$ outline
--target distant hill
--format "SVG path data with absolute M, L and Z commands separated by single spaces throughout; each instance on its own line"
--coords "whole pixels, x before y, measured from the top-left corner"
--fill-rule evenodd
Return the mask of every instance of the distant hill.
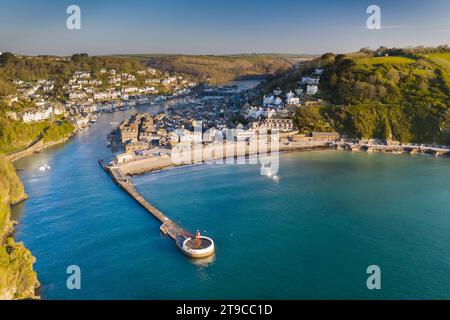
M 95 72 L 103 68 L 115 69 L 119 72 L 131 72 L 145 67 L 140 62 L 130 59 L 108 56 L 89 56 L 86 54 L 75 54 L 70 57 L 34 56 L 27 56 L 17 55 L 10 53 L 3 53 L 0 57 L 0 81 L 11 83 L 14 80 L 34 81 L 40 79 L 68 79 L 74 71 L 79 70 Z
M 300 60 L 311 58 L 309 56 L 295 55 L 271 54 L 249 54 L 247 55 L 229 55 L 225 56 L 209 55 L 162 55 L 148 56 L 148 64 L 153 67 L 163 71 L 178 72 L 192 77 L 199 82 L 207 82 L 211 84 L 223 84 L 233 80 L 237 80 L 250 77 L 258 77 L 276 74 L 287 70 Z M 139 57 L 144 58 L 145 54 Z

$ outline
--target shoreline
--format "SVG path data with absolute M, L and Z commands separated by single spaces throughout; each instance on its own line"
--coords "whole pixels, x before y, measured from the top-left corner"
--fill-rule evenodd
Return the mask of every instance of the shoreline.
M 343 144 L 339 144 L 327 146 L 326 145 L 304 146 L 302 147 L 298 146 L 291 148 L 281 148 L 276 153 L 282 154 L 302 152 L 335 151 L 355 152 L 366 153 L 380 153 L 398 155 L 402 154 L 407 155 L 420 155 L 438 158 L 450 158 L 450 147 L 447 152 L 437 153 L 430 152 L 431 148 L 423 147 L 416 147 L 421 150 L 412 152 L 406 150 L 398 151 L 399 148 L 406 149 L 410 147 L 394 146 L 388 146 L 380 145 L 378 147 L 372 147 L 366 150 L 366 145 L 362 144 L 356 144 L 357 148 L 348 148 L 346 143 Z M 202 165 L 208 165 L 212 162 L 220 160 L 235 159 L 243 157 L 246 159 L 256 154 L 246 154 L 242 155 L 204 160 L 192 163 L 178 164 L 173 163 L 170 158 L 152 157 L 143 158 L 134 160 L 118 166 L 125 176 L 133 177 L 184 168 Z M 138 166 L 145 166 L 138 169 L 132 169 L 128 167 L 133 165 Z M 123 169 L 127 167 L 129 168 L 124 171 Z
M 33 292 L 20 292 L 20 295 L 26 295 L 22 299 L 41 300 L 40 290 L 41 286 L 38 275 L 34 268 L 34 265 L 36 258 L 30 250 L 21 242 L 16 242 L 15 235 L 15 226 L 19 224 L 19 221 L 13 220 L 9 217 L 10 228 L 7 233 L 7 236 L 11 237 L 14 241 L 15 246 L 18 247 L 14 250 L 23 250 L 27 256 L 30 263 L 22 266 L 24 268 L 16 271 L 20 274 L 29 268 L 35 275 L 32 286 L 34 288 Z M 40 151 L 66 142 L 72 138 L 79 130 L 77 127 L 71 134 L 66 137 L 56 141 L 52 141 L 44 143 L 42 137 L 26 149 L 19 151 L 13 153 L 5 156 L 6 161 L 10 162 L 21 184 L 24 185 L 17 173 L 18 169 L 15 167 L 14 162 L 25 157 L 30 156 Z M 17 205 L 24 202 L 30 198 L 24 190 L 24 194 L 19 198 L 9 203 L 8 207 L 9 213 Z M 8 298 L 14 299 L 12 296 Z M 5 296 L 4 298 L 9 296 Z
M 251 156 L 259 156 L 256 154 L 247 152 L 244 154 L 240 154 L 227 157 L 225 156 L 218 158 L 213 157 L 208 159 L 202 159 L 202 161 L 177 164 L 173 162 L 171 158 L 153 157 L 143 158 L 117 165 L 125 176 L 138 176 L 171 169 L 201 165 L 216 161 L 223 161 L 229 159 L 243 158 L 247 159 Z M 297 152 L 309 152 L 329 150 L 335 150 L 335 147 L 322 144 L 321 145 L 309 146 L 297 146 L 290 148 L 281 148 L 273 153 L 280 153 L 278 154 Z M 267 154 L 271 154 L 270 150 Z
M 52 141 L 45 143 L 43 142 L 42 138 L 40 139 L 32 145 L 25 149 L 21 151 L 19 151 L 6 155 L 6 158 L 10 161 L 14 163 L 16 161 L 29 156 L 33 155 L 34 153 L 38 153 L 41 151 L 66 142 L 76 135 L 80 130 L 81 129 L 76 128 L 71 134 L 66 137 L 56 141 Z
M 200 163 L 185 164 L 177 165 L 175 164 L 166 166 L 156 167 L 153 169 L 147 170 L 140 172 L 132 173 L 128 173 L 127 176 L 132 177 L 136 177 L 173 171 L 174 170 L 186 170 L 190 168 L 207 165 L 214 165 L 214 163 L 208 163 L 215 160 L 207 160 L 209 161 L 198 162 Z M 325 148 L 301 149 L 302 148 L 294 150 L 287 150 L 276 152 L 280 154 L 301 153 L 306 152 L 337 151 L 335 148 Z M 245 159 L 247 159 L 250 157 L 246 154 Z M 230 158 L 225 158 L 222 160 L 232 159 Z

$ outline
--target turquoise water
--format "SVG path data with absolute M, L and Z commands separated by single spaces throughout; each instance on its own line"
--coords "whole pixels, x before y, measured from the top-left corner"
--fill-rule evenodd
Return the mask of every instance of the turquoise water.
M 216 241 L 216 255 L 210 262 L 194 263 L 179 252 L 172 241 L 159 233 L 159 223 L 116 186 L 97 164 L 97 158 L 111 158 L 110 152 L 105 146 L 106 135 L 113 126 L 110 122 L 124 119 L 128 113 L 102 115 L 92 128 L 75 137 L 68 143 L 16 163 L 30 199 L 16 208 L 13 215 L 20 221 L 15 238 L 24 242 L 37 258 L 35 268 L 42 284 L 41 293 L 45 299 L 120 299 L 253 298 L 386 298 L 393 299 L 450 298 L 450 160 L 420 156 L 394 155 L 336 152 L 332 151 L 285 154 L 281 155 L 278 181 L 260 175 L 258 166 L 242 165 L 213 166 L 207 165 L 176 169 L 133 178 L 138 189 L 156 206 L 187 229 L 194 231 L 198 228 Z M 79 265 L 82 273 L 82 289 L 74 292 L 66 288 L 66 268 L 70 265 Z M 366 267 L 374 264 L 381 267 L 381 291 L 371 291 L 366 288 Z M 37 168 L 47 162 L 53 169 L 42 173 Z

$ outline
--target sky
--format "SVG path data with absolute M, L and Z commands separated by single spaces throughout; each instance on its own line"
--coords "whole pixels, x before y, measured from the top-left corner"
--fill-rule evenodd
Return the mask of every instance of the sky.
M 326 52 L 342 53 L 356 51 L 364 47 L 376 48 L 380 46 L 395 47 L 404 47 L 420 45 L 431 46 L 450 43 L 450 0 L 368 0 L 270 0 L 77 0 L 0 0 L 0 52 L 10 51 L 15 53 L 34 55 L 43 54 L 66 55 L 83 52 L 93 55 L 110 54 L 143 53 L 226 54 L 251 53 L 293 53 L 320 54 Z M 66 26 L 67 15 L 66 8 L 70 5 L 78 5 L 81 10 L 81 30 L 69 30 Z M 368 30 L 365 22 L 369 16 L 366 12 L 368 5 L 378 5 L 381 10 L 381 30 Z

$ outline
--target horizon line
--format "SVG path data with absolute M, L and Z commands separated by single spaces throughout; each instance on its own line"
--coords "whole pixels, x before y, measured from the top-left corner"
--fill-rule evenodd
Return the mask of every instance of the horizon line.
M 56 57 L 70 57 L 76 54 L 86 54 L 93 57 L 112 56 L 219 56 L 247 56 L 256 55 L 277 56 L 275 55 L 284 56 L 295 56 L 316 57 L 327 53 L 344 54 L 355 53 L 362 49 L 367 48 L 373 51 L 383 46 L 382 45 L 375 48 L 368 46 L 355 50 L 343 51 L 336 52 L 328 50 L 321 53 L 308 53 L 276 52 L 256 52 L 224 53 L 173 53 L 169 52 L 129 53 L 113 53 L 91 54 L 87 52 L 75 52 L 68 55 L 62 54 L 41 53 L 37 54 L 32 54 L 22 53 L 6 50 L 0 50 L 0 54 L 8 52 L 20 56 L 37 57 L 41 56 Z M 420 45 L 412 45 L 396 47 L 397 46 L 388 47 L 386 48 L 407 49 L 411 49 L 423 47 L 424 48 L 437 48 L 441 46 L 450 46 L 450 43 L 442 43 L 434 46 Z

